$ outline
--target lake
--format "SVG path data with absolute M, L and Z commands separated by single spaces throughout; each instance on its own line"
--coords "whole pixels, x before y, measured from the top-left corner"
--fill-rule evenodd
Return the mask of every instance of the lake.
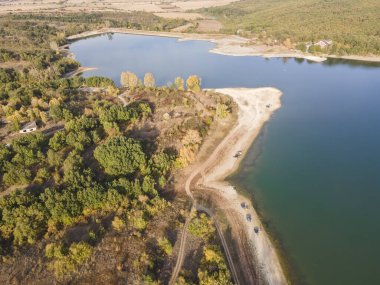
M 132 71 L 142 78 L 145 72 L 153 72 L 157 85 L 164 85 L 173 81 L 176 76 L 186 77 L 192 74 L 201 76 L 203 88 L 244 87 L 276 87 L 284 93 L 282 100 L 283 105 L 267 124 L 243 161 L 240 169 L 231 179 L 240 188 L 252 195 L 259 212 L 273 237 L 277 241 L 289 267 L 294 284 L 348 285 L 353 284 L 380 284 L 379 262 L 380 250 L 380 65 L 344 60 L 329 60 L 323 63 L 312 63 L 298 59 L 266 59 L 258 57 L 235 57 L 208 53 L 214 44 L 203 41 L 179 41 L 170 38 L 115 34 L 80 40 L 71 45 L 70 49 L 83 66 L 98 67 L 99 69 L 85 73 L 85 76 L 99 75 L 113 78 L 118 85 L 121 71 Z

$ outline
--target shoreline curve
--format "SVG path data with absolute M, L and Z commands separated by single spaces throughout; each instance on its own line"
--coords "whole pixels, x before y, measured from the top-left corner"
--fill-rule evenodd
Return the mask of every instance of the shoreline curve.
M 345 59 L 349 60 L 371 62 L 380 62 L 380 56 L 374 56 L 370 55 L 366 56 L 354 55 L 341 56 L 333 55 L 318 55 L 306 54 L 300 51 L 293 50 L 273 51 L 260 45 L 246 45 L 249 43 L 249 39 L 236 35 L 214 34 L 201 34 L 176 32 L 154 31 L 149 31 L 120 28 L 105 28 L 97 30 L 84 32 L 79 34 L 68 36 L 66 39 L 73 41 L 94 36 L 110 33 L 130 34 L 137 35 L 153 36 L 174 38 L 178 38 L 179 41 L 194 40 L 208 41 L 215 44 L 215 47 L 208 51 L 209 52 L 231 56 L 252 56 L 268 58 L 303 58 L 303 59 L 315 62 L 321 62 L 325 61 L 329 58 Z

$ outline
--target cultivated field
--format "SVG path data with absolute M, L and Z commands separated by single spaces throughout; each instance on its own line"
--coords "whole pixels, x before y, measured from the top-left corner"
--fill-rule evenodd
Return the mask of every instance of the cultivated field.
M 233 2 L 237 0 L 218 0 L 196 1 L 161 1 L 139 0 L 106 0 L 102 1 L 86 0 L 62 0 L 64 1 L 50 0 L 0 0 L 0 13 L 19 12 L 45 12 L 49 11 L 72 12 L 116 11 L 142 11 L 158 13 L 163 13 L 168 12 L 170 17 L 173 17 L 173 13 L 179 13 L 178 17 L 182 17 L 183 12 L 187 10 L 212 7 L 225 5 Z

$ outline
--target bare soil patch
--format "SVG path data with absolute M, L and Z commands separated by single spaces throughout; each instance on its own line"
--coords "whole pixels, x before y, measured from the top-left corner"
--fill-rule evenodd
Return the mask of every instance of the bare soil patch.
M 197 31 L 199 32 L 206 33 L 215 32 L 219 32 L 223 27 L 223 26 L 219 21 L 212 19 L 202 19 L 204 20 L 200 20 L 196 23 L 198 23 Z

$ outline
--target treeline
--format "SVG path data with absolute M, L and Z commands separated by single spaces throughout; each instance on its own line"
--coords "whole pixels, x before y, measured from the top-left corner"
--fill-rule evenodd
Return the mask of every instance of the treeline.
M 340 55 L 349 54 L 358 54 L 362 55 L 373 54 L 380 55 L 380 28 L 378 16 L 380 12 L 380 2 L 376 0 L 366 0 L 362 1 L 346 0 L 319 1 L 313 0 L 300 0 L 249 1 L 245 0 L 222 7 L 205 8 L 203 12 L 216 16 L 225 26 L 224 32 L 233 33 L 240 33 L 266 40 L 270 39 L 282 42 L 289 38 L 293 43 L 316 42 L 323 39 L 332 39 L 334 44 L 327 52 Z
M 48 14 L 19 14 L 14 16 L 14 20 L 44 21 L 51 22 L 68 23 L 73 24 L 71 23 L 86 25 L 94 27 L 94 25 L 107 27 L 124 28 L 149 30 L 166 31 L 182 25 L 186 23 L 186 21 L 182 19 L 169 19 L 158 17 L 151 13 L 140 11 L 133 12 L 103 12 L 81 13 L 70 13 Z
M 126 72 L 122 72 L 120 78 L 120 82 L 122 87 L 130 88 L 134 88 L 139 86 L 152 87 L 156 87 L 154 75 L 151 73 L 146 73 L 142 82 L 137 75 L 132 72 L 128 71 Z M 200 77 L 196 75 L 190 75 L 186 80 L 186 86 L 185 85 L 185 80 L 180 77 L 176 77 L 173 83 L 169 83 L 170 87 L 177 90 L 184 91 L 185 89 L 197 93 L 201 92 L 201 83 L 202 81 Z
M 0 19 L 0 62 L 15 61 L 38 61 L 41 56 L 47 56 L 51 54 L 51 51 L 58 52 L 60 46 L 68 43 L 65 37 L 75 34 L 91 30 L 110 27 L 138 29 L 162 31 L 168 31 L 175 27 L 183 25 L 187 21 L 176 19 L 166 19 L 158 17 L 150 13 L 142 12 L 135 12 L 131 13 L 123 12 L 103 12 L 101 13 L 71 13 L 27 14 L 3 15 Z
M 86 31 L 103 28 L 113 27 L 118 28 L 126 28 L 142 30 L 168 31 L 174 28 L 185 24 L 186 20 L 174 19 L 165 19 L 146 12 L 135 12 L 131 13 L 123 12 L 100 12 L 98 13 L 71 13 L 27 14 L 3 15 L 0 20 L 0 49 L 16 52 L 28 50 L 29 51 L 45 49 L 49 49 L 51 41 L 53 41 L 60 45 L 67 43 L 66 38 L 68 36 Z

